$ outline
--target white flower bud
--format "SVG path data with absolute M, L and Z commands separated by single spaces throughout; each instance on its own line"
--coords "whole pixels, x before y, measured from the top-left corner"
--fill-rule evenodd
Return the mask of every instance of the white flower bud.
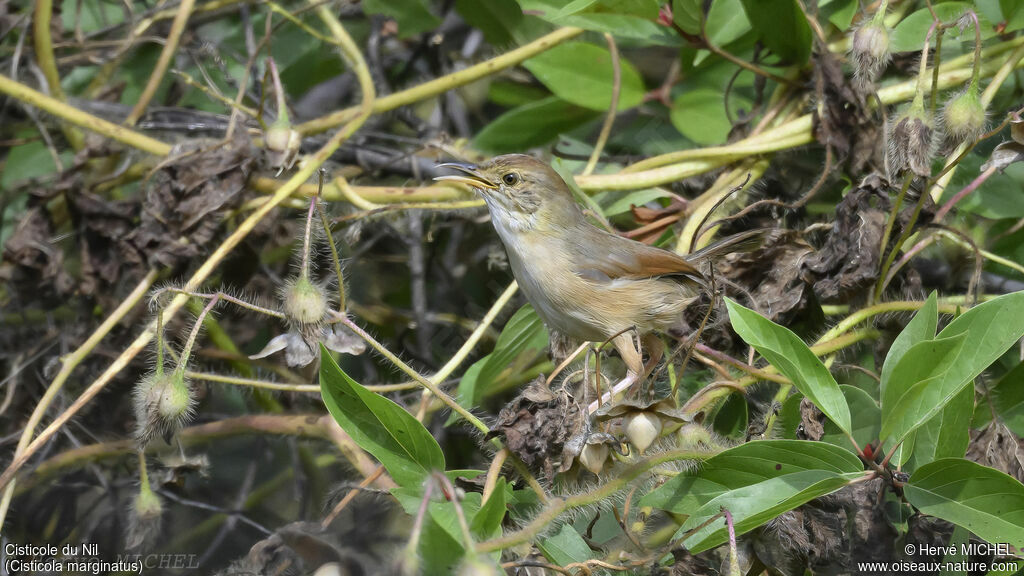
M 579 456 L 580 463 L 588 470 L 595 474 L 600 474 L 609 455 L 608 445 L 602 444 L 588 444 L 584 447 Z
M 623 424 L 626 436 L 641 455 L 660 435 L 663 427 L 662 422 L 656 413 L 646 412 L 635 412 L 625 416 Z

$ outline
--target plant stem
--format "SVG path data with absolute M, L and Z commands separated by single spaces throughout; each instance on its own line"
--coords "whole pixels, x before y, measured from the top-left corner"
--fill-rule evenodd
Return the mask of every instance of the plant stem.
M 164 78 L 171 61 L 177 51 L 180 39 L 185 29 L 196 0 L 180 0 L 177 12 L 173 21 L 167 38 L 160 55 L 138 100 L 124 122 L 126 126 L 132 126 L 141 118 Z
M 561 28 L 534 41 L 504 54 L 443 77 L 382 97 L 374 102 L 373 113 L 379 113 L 389 111 L 442 93 L 497 73 L 556 46 L 581 34 L 584 30 L 577 28 Z M 356 114 L 356 108 L 347 108 L 295 126 L 300 133 L 307 135 L 319 133 L 346 122 Z
M 538 534 L 549 528 L 550 523 L 568 510 L 588 506 L 602 501 L 630 485 L 635 480 L 656 466 L 669 462 L 684 460 L 701 461 L 714 455 L 718 451 L 701 451 L 685 449 L 677 449 L 647 456 L 625 467 L 617 476 L 610 478 L 603 484 L 588 492 L 563 498 L 555 498 L 528 523 L 520 529 L 504 535 L 499 538 L 479 543 L 476 547 L 477 552 L 482 553 L 493 552 L 529 542 Z
M 595 168 L 612 129 L 616 115 L 621 91 L 621 66 L 618 48 L 613 36 L 606 32 L 604 36 L 609 48 L 613 73 L 613 80 L 611 98 L 608 112 L 590 157 L 582 174 L 587 175 L 591 174 Z

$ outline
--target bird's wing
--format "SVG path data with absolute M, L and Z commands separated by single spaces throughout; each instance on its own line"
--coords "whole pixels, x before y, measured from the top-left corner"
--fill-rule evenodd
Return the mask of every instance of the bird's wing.
M 699 270 L 686 259 L 672 252 L 654 247 L 603 231 L 595 230 L 601 237 L 584 239 L 587 245 L 577 252 L 579 256 L 575 264 L 577 274 L 592 281 L 608 281 L 622 278 L 627 279 L 638 279 L 667 276 L 680 276 L 701 280 L 702 276 Z

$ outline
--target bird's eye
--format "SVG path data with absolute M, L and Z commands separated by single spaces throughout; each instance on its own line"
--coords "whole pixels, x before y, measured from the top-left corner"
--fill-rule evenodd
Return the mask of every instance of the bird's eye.
M 519 176 L 515 173 L 511 172 L 505 174 L 502 179 L 505 184 L 509 186 L 513 186 L 519 182 Z

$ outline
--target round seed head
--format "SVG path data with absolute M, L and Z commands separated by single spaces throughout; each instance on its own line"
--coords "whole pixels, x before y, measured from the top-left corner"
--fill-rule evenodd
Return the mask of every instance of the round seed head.
M 323 287 L 313 283 L 306 274 L 302 274 L 287 283 L 284 290 L 284 312 L 290 321 L 300 326 L 318 324 L 322 321 L 328 310 L 328 301 Z
M 605 444 L 601 443 L 599 444 L 589 444 L 584 447 L 579 456 L 580 463 L 588 470 L 596 475 L 601 472 L 609 455 L 609 447 Z
M 968 88 L 949 101 L 943 111 L 943 117 L 945 129 L 951 140 L 957 143 L 974 141 L 984 133 L 986 121 L 986 111 L 976 89 Z
M 852 36 L 850 53 L 854 68 L 855 79 L 864 84 L 869 84 L 874 82 L 885 68 L 891 59 L 890 46 L 890 32 L 881 21 L 870 20 L 856 30 Z
M 158 435 L 168 439 L 185 425 L 192 418 L 195 402 L 190 383 L 184 376 L 182 371 L 175 370 L 168 372 L 158 372 L 143 379 L 137 387 L 135 393 L 136 429 L 136 440 L 140 446 L 144 446 Z
M 632 413 L 626 416 L 623 423 L 626 436 L 629 440 L 637 449 L 638 453 L 642 453 L 660 436 L 663 427 L 662 422 L 657 414 L 645 411 Z

